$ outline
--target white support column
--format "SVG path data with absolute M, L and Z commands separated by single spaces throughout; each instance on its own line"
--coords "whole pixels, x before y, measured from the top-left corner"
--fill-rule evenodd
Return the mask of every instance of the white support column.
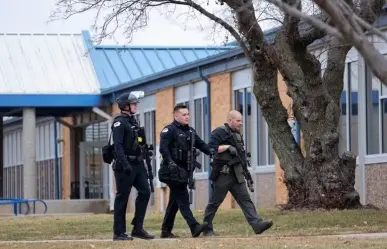
M 36 138 L 36 117 L 34 108 L 23 108 L 23 129 L 22 133 L 23 143 L 23 162 L 24 198 L 37 198 L 37 188 L 38 184 L 37 177 L 36 152 L 36 146 L 35 142 Z
M 366 87 L 367 89 L 366 82 L 366 69 L 365 62 L 362 56 L 359 53 L 358 58 L 358 150 L 360 177 L 360 200 L 363 205 L 366 205 L 366 195 L 365 162 L 365 158 L 367 145 L 366 128 Z

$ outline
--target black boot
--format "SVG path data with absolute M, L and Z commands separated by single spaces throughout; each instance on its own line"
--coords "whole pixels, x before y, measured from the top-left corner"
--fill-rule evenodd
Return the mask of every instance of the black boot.
M 134 227 L 131 233 L 131 236 L 142 239 L 150 240 L 155 238 L 154 236 L 148 233 L 142 228 L 138 228 Z
M 130 236 L 124 233 L 118 235 L 116 234 L 114 234 L 113 239 L 113 241 L 130 240 L 132 240 L 134 239 Z
M 209 230 L 204 230 L 203 232 L 203 236 L 209 237 L 212 236 L 217 236 L 217 234 L 211 229 L 207 229 Z
M 257 223 L 257 224 L 253 226 L 253 228 L 256 234 L 260 234 L 269 229 L 273 224 L 273 222 L 271 220 L 265 221 L 262 220 Z
M 161 238 L 179 238 L 179 236 L 175 235 L 172 233 L 168 231 L 162 230 L 164 231 L 161 231 L 160 239 Z
M 191 233 L 193 237 L 197 237 L 200 236 L 200 235 L 208 224 L 206 223 L 202 223 L 204 224 L 197 224 L 190 227 Z

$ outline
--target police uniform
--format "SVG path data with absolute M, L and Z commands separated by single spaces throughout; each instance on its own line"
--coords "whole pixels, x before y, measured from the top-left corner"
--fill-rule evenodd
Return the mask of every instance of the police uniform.
M 187 153 L 190 148 L 190 145 L 187 139 L 190 135 L 190 131 L 194 133 L 195 143 L 195 148 L 196 148 L 208 155 L 213 154 L 213 150 L 196 134 L 195 130 L 187 125 L 183 126 L 175 120 L 171 124 L 166 126 L 160 133 L 160 148 L 159 150 L 163 159 L 161 163 L 161 167 L 159 171 L 159 180 L 166 183 L 170 189 L 169 200 L 162 226 L 161 238 L 169 238 L 178 237 L 171 233 L 173 228 L 175 217 L 179 209 L 190 228 L 193 237 L 199 236 L 203 229 L 203 225 L 200 225 L 194 217 L 190 208 L 189 199 L 189 194 L 187 188 L 188 173 L 187 172 Z M 172 176 L 173 172 L 176 173 L 176 177 Z
M 210 236 L 215 235 L 213 228 L 212 222 L 216 212 L 229 191 L 230 191 L 233 196 L 241 208 L 249 224 L 258 235 L 272 226 L 272 221 L 263 221 L 261 217 L 257 214 L 256 209 L 251 199 L 246 186 L 246 182 L 244 178 L 242 165 L 239 163 L 232 164 L 233 161 L 238 162 L 234 154 L 236 151 L 234 147 L 229 147 L 229 149 L 216 155 L 211 165 L 212 169 L 210 179 L 212 182 L 213 191 L 209 202 L 206 208 L 204 216 L 204 221 L 207 225 L 203 232 L 204 236 Z M 237 138 L 235 142 L 239 143 L 240 148 L 244 148 L 243 139 L 240 133 L 232 130 L 227 123 L 226 124 L 215 129 L 212 133 L 210 139 L 209 146 L 217 150 L 220 145 L 232 145 L 232 134 L 234 133 Z M 247 155 L 239 155 L 243 157 Z M 232 148 L 233 148 L 235 152 L 233 153 Z
M 139 145 L 142 138 L 138 136 L 139 127 L 134 115 L 129 115 L 125 113 L 121 113 L 120 115 L 116 116 L 112 125 L 112 134 L 114 145 L 115 160 L 113 164 L 113 169 L 116 182 L 116 194 L 114 204 L 114 240 L 133 240 L 131 236 L 146 239 L 153 239 L 154 237 L 146 232 L 143 228 L 143 224 L 150 196 L 150 188 L 147 179 L 147 174 L 143 160 L 142 151 Z M 134 217 L 132 221 L 133 229 L 130 237 L 126 232 L 126 212 L 128 200 L 132 186 L 135 187 L 138 193 L 136 200 Z M 133 103 L 137 99 L 132 99 L 128 96 L 124 95 L 121 99 L 127 100 L 124 104 Z

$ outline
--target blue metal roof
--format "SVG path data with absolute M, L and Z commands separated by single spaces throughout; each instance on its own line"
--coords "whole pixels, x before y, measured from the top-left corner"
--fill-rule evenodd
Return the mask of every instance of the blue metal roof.
M 132 82 L 151 76 L 157 75 L 165 71 L 209 57 L 229 51 L 236 46 L 191 47 L 166 47 L 122 46 L 97 46 L 93 45 L 88 31 L 82 31 L 83 35 L 100 84 L 101 90 L 104 91 L 123 85 L 132 86 Z

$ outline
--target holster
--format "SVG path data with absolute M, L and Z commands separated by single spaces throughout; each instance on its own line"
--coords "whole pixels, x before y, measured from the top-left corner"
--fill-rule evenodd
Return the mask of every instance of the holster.
M 212 182 L 216 181 L 216 180 L 220 175 L 221 168 L 220 165 L 214 164 L 212 161 L 211 166 L 211 172 L 209 178 L 209 180 L 214 181 Z
M 168 165 L 162 164 L 161 163 L 160 168 L 158 172 L 158 177 L 159 181 L 164 183 L 168 184 L 168 183 L 171 179 L 170 175 L 170 171 Z
M 159 181 L 169 185 L 174 185 L 174 186 L 186 184 L 188 181 L 188 172 L 184 169 L 178 166 L 174 167 L 170 167 L 170 166 L 165 164 L 161 164 L 158 173 L 158 175 Z

